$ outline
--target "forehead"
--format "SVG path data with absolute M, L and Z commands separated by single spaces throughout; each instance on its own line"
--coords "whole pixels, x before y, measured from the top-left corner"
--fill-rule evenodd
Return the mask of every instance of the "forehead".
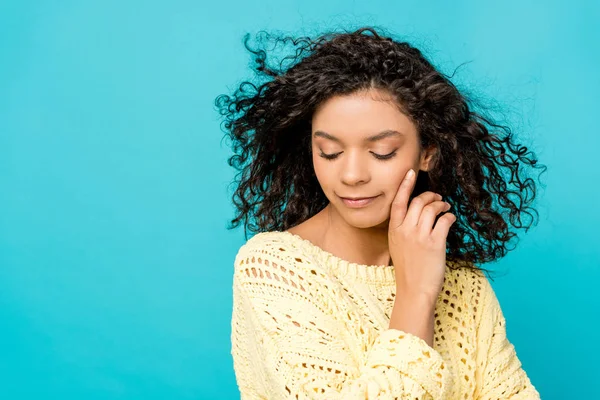
M 312 132 L 323 131 L 343 140 L 363 139 L 384 131 L 393 130 L 400 132 L 404 136 L 411 136 L 416 135 L 416 128 L 408 116 L 402 112 L 397 104 L 390 97 L 371 91 L 332 97 L 321 104 L 314 113 L 312 119 Z M 387 138 L 393 138 L 398 137 L 390 134 Z

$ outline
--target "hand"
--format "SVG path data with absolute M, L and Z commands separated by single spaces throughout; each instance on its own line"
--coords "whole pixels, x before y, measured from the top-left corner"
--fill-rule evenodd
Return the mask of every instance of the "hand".
M 446 263 L 446 238 L 451 225 L 455 222 L 456 218 L 452 213 L 445 213 L 435 222 L 436 215 L 449 210 L 450 205 L 442 200 L 442 196 L 430 191 L 424 192 L 410 201 L 410 208 L 408 208 L 409 198 L 414 188 L 416 176 L 413 170 L 409 170 L 400 186 L 392 204 L 388 233 L 389 251 L 395 269 L 397 296 L 424 297 L 436 300 L 443 285 Z

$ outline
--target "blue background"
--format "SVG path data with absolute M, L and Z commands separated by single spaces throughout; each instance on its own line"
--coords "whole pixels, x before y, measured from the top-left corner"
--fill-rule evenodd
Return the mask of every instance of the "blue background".
M 465 61 L 454 80 L 464 88 L 497 101 L 520 137 L 549 167 L 537 203 L 541 223 L 522 237 L 517 249 L 500 262 L 486 266 L 504 274 L 493 283 L 508 321 L 507 329 L 528 374 L 545 399 L 600 398 L 597 381 L 600 352 L 597 341 L 600 324 L 597 286 L 600 278 L 598 133 L 600 40 L 598 2 L 509 0 L 503 2 L 459 1 L 351 1 L 347 0 L 259 1 L 26 1 L 6 0 L 0 3 L 0 234 L 0 399 L 238 399 L 229 351 L 232 264 L 236 252 L 244 240 L 242 231 L 225 230 L 232 213 L 227 185 L 234 173 L 226 164 L 228 152 L 213 104 L 216 96 L 234 89 L 235 84 L 251 75 L 241 36 L 264 29 L 302 34 L 375 23 L 416 43 L 446 74 Z

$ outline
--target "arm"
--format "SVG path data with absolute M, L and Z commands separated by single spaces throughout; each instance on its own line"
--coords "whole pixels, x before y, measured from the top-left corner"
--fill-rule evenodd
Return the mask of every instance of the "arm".
M 341 400 L 407 397 L 421 400 L 446 398 L 451 389 L 452 381 L 449 370 L 440 354 L 419 337 L 397 329 L 388 329 L 367 341 L 357 316 L 352 311 L 344 309 L 340 294 L 320 281 L 320 270 L 314 274 L 286 266 L 285 271 L 274 272 L 273 263 L 268 266 L 256 256 L 245 258 L 251 263 L 241 265 L 234 282 L 234 305 L 232 323 L 232 352 L 237 382 L 243 399 L 316 399 Z
M 395 300 L 390 319 L 389 328 L 403 331 L 412 334 L 421 338 L 426 342 L 428 346 L 433 347 L 434 329 L 434 319 L 436 300 L 424 295 L 422 296 L 408 297 L 398 296 Z
M 540 399 L 539 393 L 531 383 L 518 358 L 513 344 L 508 340 L 506 330 L 506 321 L 495 293 L 486 277 L 481 278 L 481 296 L 483 307 L 479 330 L 480 344 L 483 343 L 483 348 L 489 349 L 484 353 L 485 358 L 480 361 L 481 369 L 479 384 L 479 394 L 476 398 L 482 400 L 494 399 L 531 400 Z

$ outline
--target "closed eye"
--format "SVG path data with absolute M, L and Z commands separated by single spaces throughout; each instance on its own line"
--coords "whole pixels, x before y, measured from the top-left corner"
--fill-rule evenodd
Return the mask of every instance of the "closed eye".
M 373 154 L 376 159 L 383 160 L 387 160 L 392 158 L 397 154 L 395 149 L 394 151 L 388 154 L 383 155 L 372 152 L 369 153 Z M 337 158 L 342 152 L 327 154 L 321 151 L 320 156 L 328 160 L 332 160 Z
M 327 154 L 323 152 L 321 152 L 320 155 L 323 159 L 324 158 L 328 160 L 332 160 L 338 157 L 341 152 L 331 154 Z
M 397 151 L 394 151 L 390 153 L 385 155 L 382 155 L 371 152 L 377 159 L 381 160 L 385 160 L 393 158 L 397 153 L 395 152 Z

